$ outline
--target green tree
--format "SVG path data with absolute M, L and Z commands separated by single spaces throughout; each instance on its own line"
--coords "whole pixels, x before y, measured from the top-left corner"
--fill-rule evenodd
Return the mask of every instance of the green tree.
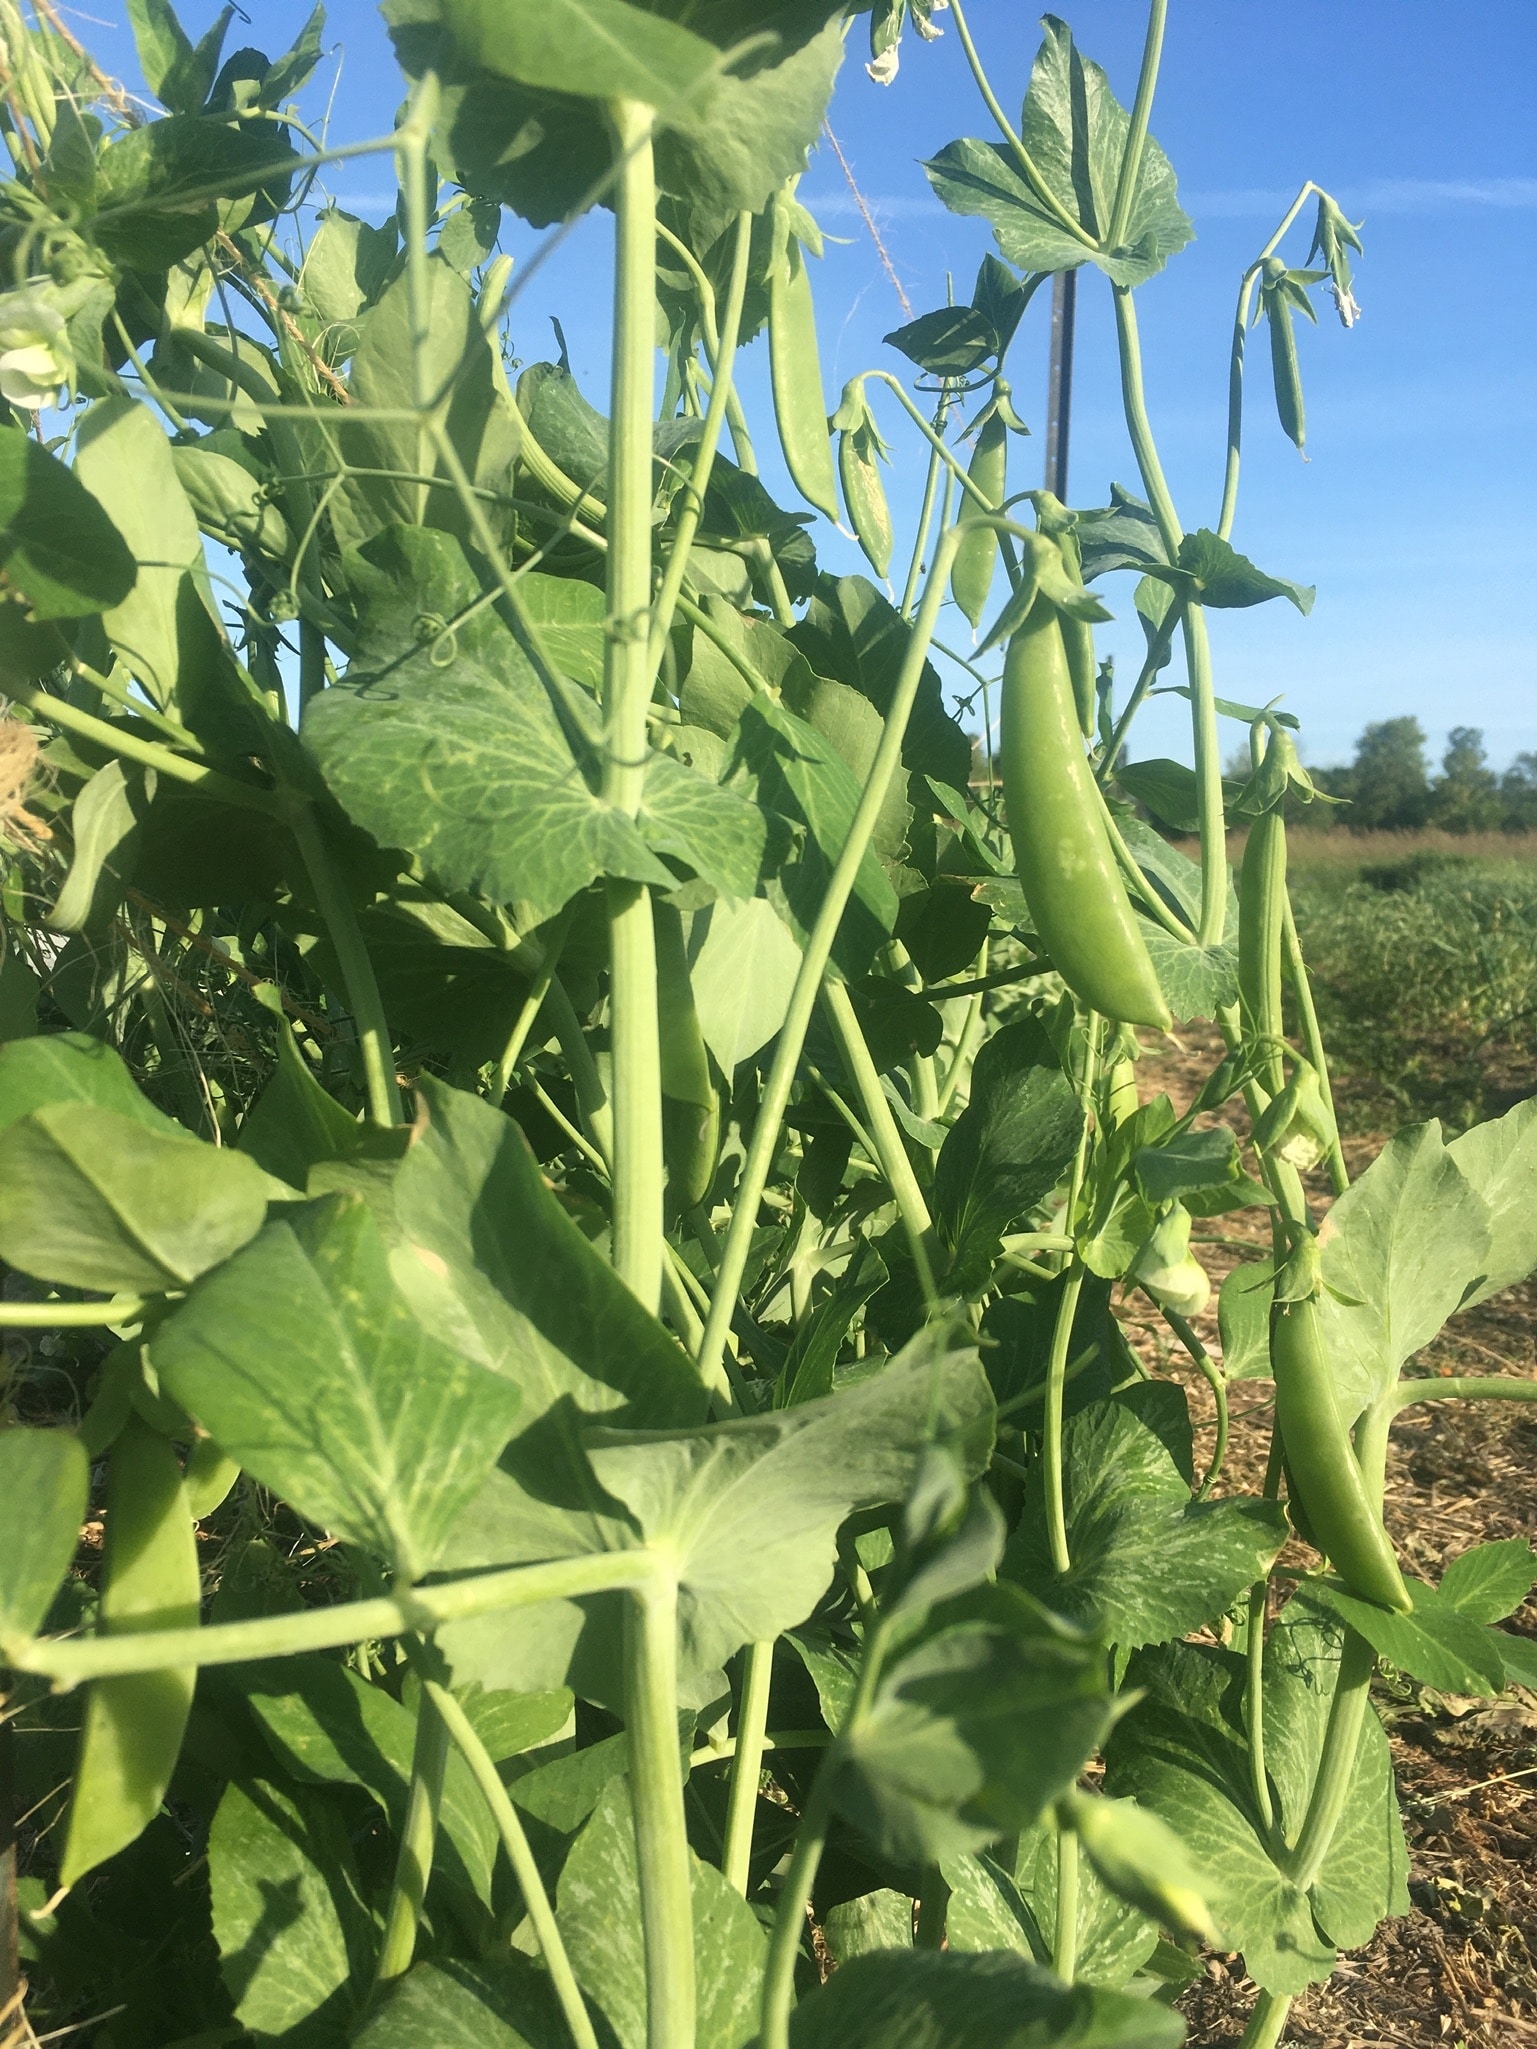
M 1517 755 L 1500 779 L 1499 790 L 1502 827 L 1509 832 L 1537 831 L 1537 752 L 1528 751 Z
M 1352 801 L 1351 824 L 1358 829 L 1405 829 L 1422 825 L 1427 817 L 1430 793 L 1425 757 L 1426 736 L 1417 718 L 1403 716 L 1369 724 L 1358 739 L 1348 794 Z
M 1442 773 L 1432 789 L 1429 813 L 1431 822 L 1450 832 L 1463 833 L 1495 829 L 1501 819 L 1501 804 L 1496 777 L 1488 767 L 1481 729 L 1461 725 L 1450 730 L 1442 764 Z

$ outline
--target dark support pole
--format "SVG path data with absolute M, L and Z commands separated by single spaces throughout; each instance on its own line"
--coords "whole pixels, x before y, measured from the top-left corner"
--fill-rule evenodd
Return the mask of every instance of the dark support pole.
M 1066 504 L 1068 495 L 1068 467 L 1077 270 L 1058 271 L 1053 278 L 1045 469 L 1044 487 Z

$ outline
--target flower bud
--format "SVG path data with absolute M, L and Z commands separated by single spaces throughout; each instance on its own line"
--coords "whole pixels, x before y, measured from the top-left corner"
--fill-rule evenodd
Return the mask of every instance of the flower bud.
M 60 388 L 73 380 L 74 360 L 65 323 L 59 312 L 34 293 L 20 292 L 0 296 L 0 395 L 9 403 L 36 411 L 53 402 Z
M 1175 1202 L 1161 1216 L 1130 1269 L 1129 1278 L 1144 1288 L 1162 1307 L 1188 1319 L 1198 1315 L 1207 1307 L 1211 1292 L 1209 1277 L 1189 1249 L 1191 1217 L 1182 1204 Z
M 1318 1164 L 1334 1141 L 1333 1125 L 1316 1070 L 1309 1063 L 1299 1060 L 1291 1078 L 1265 1111 L 1255 1129 L 1254 1142 L 1259 1151 L 1275 1153 L 1302 1173 Z

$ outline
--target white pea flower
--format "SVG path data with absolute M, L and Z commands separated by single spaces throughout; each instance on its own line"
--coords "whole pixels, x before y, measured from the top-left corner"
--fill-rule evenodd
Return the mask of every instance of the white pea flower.
M 23 292 L 0 296 L 0 395 L 9 403 L 36 411 L 53 402 L 60 387 L 73 381 L 74 361 L 65 321 L 56 309 L 34 294 Z

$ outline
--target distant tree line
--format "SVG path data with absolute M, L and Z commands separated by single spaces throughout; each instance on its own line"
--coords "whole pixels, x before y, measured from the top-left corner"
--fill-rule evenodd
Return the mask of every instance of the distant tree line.
M 1537 752 L 1521 752 L 1501 775 L 1489 768 L 1481 729 L 1465 725 L 1451 728 L 1438 775 L 1427 766 L 1427 737 L 1418 719 L 1405 715 L 1369 724 L 1359 737 L 1351 764 L 1310 770 L 1315 785 L 1325 794 L 1347 800 L 1342 806 L 1295 806 L 1295 820 L 1313 827 L 1344 827 L 1354 830 L 1404 830 L 1432 827 L 1453 833 L 1537 831 Z

